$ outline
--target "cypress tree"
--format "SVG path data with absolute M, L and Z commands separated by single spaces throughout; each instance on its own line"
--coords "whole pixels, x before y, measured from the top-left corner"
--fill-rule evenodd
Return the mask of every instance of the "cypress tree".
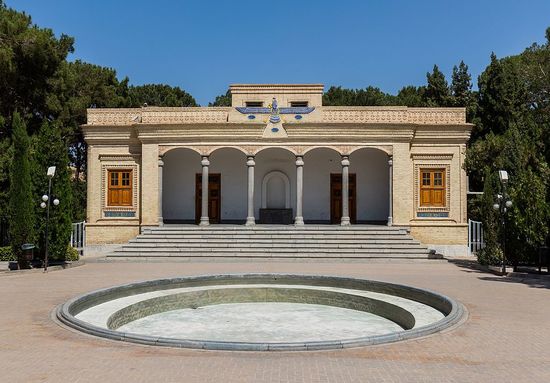
M 21 248 L 22 244 L 33 241 L 34 237 L 34 221 L 35 221 L 29 156 L 30 152 L 30 141 L 26 129 L 26 125 L 17 111 L 13 115 L 12 124 L 13 158 L 10 173 L 10 178 L 9 209 L 11 218 L 10 221 L 10 240 L 13 251 L 17 256 L 20 269 L 29 267 L 28 262 L 22 258 L 22 252 Z
M 448 84 L 443 73 L 439 69 L 437 65 L 434 65 L 432 73 L 427 72 L 427 84 L 424 96 L 427 104 L 430 106 L 440 107 L 449 106 L 450 100 L 450 93 L 449 89 Z
M 48 191 L 48 178 L 46 174 L 49 166 L 56 166 L 56 173 L 52 180 L 51 202 L 57 198 L 60 202 L 58 206 L 50 205 L 49 240 L 49 259 L 60 261 L 65 260 L 70 238 L 72 219 L 71 221 L 72 199 L 71 176 L 66 143 L 62 137 L 60 127 L 55 123 L 43 122 L 38 134 L 35 151 L 36 159 L 36 166 L 34 171 L 35 191 L 40 196 Z M 37 221 L 37 228 L 42 235 L 40 239 L 41 249 L 45 247 L 45 235 L 46 213 L 45 209 L 40 209 Z

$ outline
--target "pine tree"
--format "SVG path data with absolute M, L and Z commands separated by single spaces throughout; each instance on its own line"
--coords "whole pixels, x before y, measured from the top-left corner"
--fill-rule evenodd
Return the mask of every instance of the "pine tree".
M 13 149 L 14 153 L 10 173 L 10 200 L 10 239 L 13 252 L 17 255 L 20 268 L 29 268 L 28 262 L 21 257 L 22 253 L 21 246 L 25 243 L 34 241 L 34 222 L 35 218 L 34 213 L 32 188 L 30 166 L 30 141 L 26 130 L 26 126 L 19 113 L 15 112 L 12 121 L 12 133 Z
M 448 84 L 443 73 L 439 69 L 437 65 L 434 65 L 432 73 L 427 72 L 427 86 L 424 94 L 425 100 L 428 106 L 441 107 L 449 106 L 450 100 L 450 93 L 449 89 Z
M 49 240 L 49 260 L 64 260 L 68 249 L 72 225 L 71 214 L 73 203 L 70 171 L 66 144 L 61 135 L 61 130 L 57 123 L 43 122 L 35 142 L 36 165 L 34 170 L 35 194 L 41 195 L 46 193 L 48 189 L 48 178 L 46 174 L 49 166 L 56 166 L 56 172 L 52 180 L 52 189 L 51 196 L 52 202 L 56 197 L 60 202 L 58 206 L 50 205 Z M 40 237 L 41 249 L 45 248 L 45 236 L 46 214 L 45 209 L 40 209 L 37 219 L 37 227 Z
M 468 72 L 468 67 L 462 60 L 457 68 L 457 66 L 453 66 L 452 80 L 450 89 L 453 97 L 455 106 L 460 106 L 465 107 L 469 104 L 471 96 L 471 89 L 472 87 L 471 76 Z

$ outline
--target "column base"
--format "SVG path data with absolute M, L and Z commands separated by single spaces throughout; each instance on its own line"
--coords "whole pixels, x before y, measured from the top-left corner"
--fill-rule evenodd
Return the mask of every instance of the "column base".
M 349 226 L 351 225 L 350 218 L 348 217 L 342 217 L 341 220 L 341 226 Z
M 246 221 L 245 226 L 254 226 L 255 224 L 255 217 L 247 217 Z
M 199 224 L 199 226 L 208 226 L 210 225 L 209 221 L 209 217 L 201 217 Z
M 164 226 L 164 224 L 163 217 L 158 217 L 158 225 L 159 227 Z
M 295 217 L 295 220 L 294 225 L 297 226 L 303 226 L 304 224 L 304 222 L 303 217 L 299 216 L 301 217 L 296 216 L 298 217 Z
M 388 217 L 387 224 L 387 226 L 392 226 L 393 224 L 393 219 L 390 215 L 390 217 Z

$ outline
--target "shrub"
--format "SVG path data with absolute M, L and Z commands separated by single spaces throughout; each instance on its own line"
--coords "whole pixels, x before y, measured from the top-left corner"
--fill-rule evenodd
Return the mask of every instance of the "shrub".
M 13 252 L 13 250 L 11 246 L 7 246 L 5 247 L 0 247 L 0 261 L 16 261 L 17 259 L 16 255 Z
M 497 246 L 488 246 L 479 250 L 477 253 L 477 259 L 479 264 L 483 265 L 487 265 L 496 266 L 501 265 L 502 259 L 502 250 Z
M 67 249 L 67 252 L 65 258 L 66 261 L 78 261 L 79 259 L 79 254 L 77 249 L 69 245 Z

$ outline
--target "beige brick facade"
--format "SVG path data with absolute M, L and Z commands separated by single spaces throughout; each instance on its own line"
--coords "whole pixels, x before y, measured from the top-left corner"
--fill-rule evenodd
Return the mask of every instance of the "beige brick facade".
M 321 106 L 322 85 L 309 85 L 235 85 L 230 88 L 234 93 L 233 107 L 164 108 L 150 107 L 127 109 L 88 109 L 88 123 L 83 128 L 88 146 L 88 178 L 87 238 L 89 243 L 122 243 L 138 234 L 141 228 L 159 225 L 159 161 L 170 150 L 177 148 L 189 148 L 203 156 L 208 156 L 219 148 L 236 148 L 247 156 L 254 156 L 266 148 L 283 148 L 300 157 L 316 148 L 331 148 L 343 155 L 349 155 L 358 149 L 371 148 L 384 152 L 393 163 L 392 212 L 393 225 L 409 226 L 413 236 L 427 244 L 467 245 L 466 190 L 466 174 L 462 168 L 465 148 L 472 126 L 465 122 L 465 108 L 350 107 L 335 107 Z M 419 169 L 427 167 L 444 168 L 447 175 L 447 200 L 443 208 L 420 208 L 418 199 Z M 132 181 L 134 195 L 132 207 L 106 207 L 106 171 L 111 168 L 131 169 L 135 172 Z M 275 111 L 241 109 L 247 100 L 266 102 L 277 98 L 281 113 L 276 113 L 280 121 L 276 126 L 270 121 Z M 291 101 L 308 101 L 308 108 L 296 109 L 289 108 Z M 269 132 L 273 127 L 281 130 L 276 135 Z

